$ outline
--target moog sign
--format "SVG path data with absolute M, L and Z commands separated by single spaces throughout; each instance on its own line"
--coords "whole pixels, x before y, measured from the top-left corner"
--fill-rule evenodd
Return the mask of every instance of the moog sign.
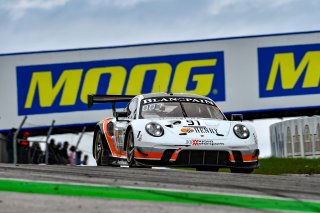
M 142 93 L 159 92 L 188 93 L 193 93 L 211 97 L 217 101 L 221 101 L 225 100 L 224 61 L 223 52 L 212 52 L 208 53 L 189 54 L 155 57 L 111 60 L 59 64 L 28 66 L 17 67 L 18 105 L 18 109 L 19 115 L 40 114 L 45 113 L 64 112 L 82 110 L 88 110 L 87 103 L 87 94 L 137 95 Z M 99 105 L 94 109 L 101 108 L 106 108 L 106 106 Z
M 259 48 L 258 51 L 259 66 L 260 88 L 260 97 L 289 96 L 313 94 L 320 94 L 320 44 L 311 44 L 309 45 L 299 45 L 291 46 L 273 47 Z

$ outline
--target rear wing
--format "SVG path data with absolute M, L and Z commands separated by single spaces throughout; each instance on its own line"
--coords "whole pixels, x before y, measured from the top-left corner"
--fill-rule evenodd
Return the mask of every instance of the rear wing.
M 94 103 L 113 103 L 113 104 L 117 102 L 129 102 L 136 96 L 113 95 L 88 95 L 88 107 L 90 108 L 92 107 Z
M 132 96 L 114 95 L 88 95 L 88 107 L 90 108 L 92 107 L 94 103 L 112 103 L 112 106 L 113 116 L 117 118 L 118 121 L 118 117 L 126 117 L 127 113 L 126 112 L 124 116 L 123 114 L 122 116 L 123 112 L 116 112 L 115 102 L 129 102 L 136 96 Z

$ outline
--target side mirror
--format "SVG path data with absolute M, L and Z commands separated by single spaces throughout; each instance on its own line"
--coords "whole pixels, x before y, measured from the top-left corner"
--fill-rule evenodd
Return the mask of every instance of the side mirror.
M 231 116 L 231 120 L 234 121 L 241 121 L 242 123 L 243 119 L 243 115 L 241 114 L 232 114 Z

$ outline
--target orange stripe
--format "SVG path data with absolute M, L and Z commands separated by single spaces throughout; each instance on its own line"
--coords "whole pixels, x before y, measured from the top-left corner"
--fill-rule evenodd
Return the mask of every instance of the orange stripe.
M 170 159 L 170 161 L 176 161 L 178 156 L 181 149 L 180 150 L 176 150 L 172 155 Z
M 231 152 L 229 155 L 229 159 L 231 162 L 235 162 L 235 159 L 233 154 Z
M 114 145 L 112 138 L 108 133 L 107 128 L 107 124 L 110 122 L 111 118 L 107 118 L 106 120 L 105 118 L 105 121 L 103 125 L 104 132 L 106 136 L 108 145 L 109 145 L 110 150 L 113 157 L 120 157 L 123 153 L 118 150 Z

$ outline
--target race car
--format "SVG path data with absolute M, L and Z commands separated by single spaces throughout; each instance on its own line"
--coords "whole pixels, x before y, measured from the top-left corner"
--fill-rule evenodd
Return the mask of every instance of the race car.
M 178 167 L 190 167 L 202 171 L 217 171 L 221 168 L 230 168 L 231 172 L 242 173 L 251 173 L 254 169 L 259 167 L 258 157 L 259 153 L 256 130 L 250 123 L 242 121 L 242 115 L 237 114 L 229 121 L 213 100 L 207 97 L 190 94 L 153 93 L 134 96 L 94 95 L 88 95 L 88 106 L 90 107 L 95 103 L 112 103 L 113 116 L 100 121 L 95 127 L 93 141 L 93 154 L 98 166 L 117 166 L 126 164 L 130 167 L 150 167 L 155 166 Z M 129 102 L 123 110 L 117 111 L 115 107 L 117 102 Z

